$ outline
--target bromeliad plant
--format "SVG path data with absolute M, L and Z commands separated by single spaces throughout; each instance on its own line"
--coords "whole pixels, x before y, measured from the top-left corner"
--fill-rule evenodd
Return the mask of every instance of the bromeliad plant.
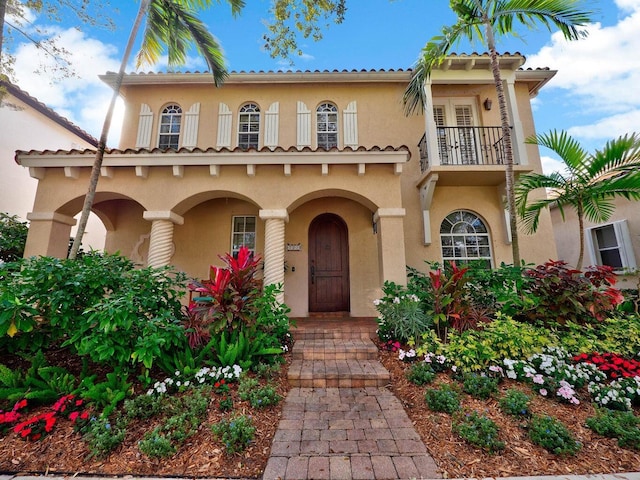
M 200 295 L 191 301 L 188 309 L 189 317 L 188 326 L 190 330 L 189 341 L 192 347 L 199 346 L 207 342 L 211 335 L 226 331 L 235 331 L 254 324 L 256 316 L 256 309 L 254 303 L 260 291 L 260 283 L 255 275 L 260 263 L 260 257 L 254 254 L 247 248 L 243 246 L 239 251 L 236 259 L 230 254 L 218 257 L 228 265 L 224 267 L 211 266 L 209 280 L 200 282 L 194 281 L 189 288 Z

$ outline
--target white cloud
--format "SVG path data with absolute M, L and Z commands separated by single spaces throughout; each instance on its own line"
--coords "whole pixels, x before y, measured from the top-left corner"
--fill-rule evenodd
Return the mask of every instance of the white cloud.
M 550 42 L 537 53 L 528 57 L 527 67 L 548 67 L 559 71 L 546 88 L 564 90 L 569 99 L 574 119 L 584 119 L 591 115 L 596 116 L 600 119 L 592 125 L 573 126 L 567 129 L 575 136 L 592 139 L 609 139 L 637 128 L 640 108 L 640 37 L 640 0 L 615 0 L 619 9 L 620 19 L 614 26 L 604 26 L 598 22 L 588 27 L 589 34 L 587 38 L 571 42 L 565 41 L 561 33 L 553 34 Z
M 83 129 L 95 136 L 99 136 L 106 111 L 112 92 L 110 88 L 99 79 L 98 75 L 109 71 L 117 71 L 120 63 L 119 53 L 115 47 L 90 38 L 78 30 L 72 28 L 55 32 L 58 36 L 58 44 L 70 51 L 70 59 L 76 73 L 75 77 L 61 79 L 56 81 L 46 81 L 47 74 L 34 74 L 43 64 L 49 69 L 56 69 L 55 61 L 47 56 L 31 43 L 23 43 L 16 48 L 15 74 L 18 86 Z M 120 133 L 121 119 L 115 119 L 109 144 L 113 145 Z
M 630 133 L 630 130 L 640 130 L 640 108 L 623 113 L 605 117 L 593 124 L 578 126 L 574 126 L 568 129 L 569 134 L 573 136 L 592 140 L 597 139 L 604 139 L 609 140 Z M 598 148 L 605 146 L 603 142 Z
M 564 173 L 566 170 L 564 162 L 560 160 L 547 156 L 541 156 L 542 169 L 544 174 L 550 174 L 553 172 L 557 172 Z

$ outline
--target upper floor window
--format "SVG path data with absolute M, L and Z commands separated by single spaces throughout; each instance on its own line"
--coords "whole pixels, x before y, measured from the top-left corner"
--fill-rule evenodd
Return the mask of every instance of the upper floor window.
M 338 110 L 336 106 L 330 103 L 323 103 L 317 107 L 317 144 L 318 148 L 330 149 L 338 146 Z
M 258 148 L 260 125 L 260 108 L 255 104 L 249 103 L 241 107 L 239 115 L 239 122 L 238 147 L 243 149 Z
M 232 254 L 235 259 L 242 245 L 246 247 L 250 250 L 252 254 L 255 253 L 256 243 L 256 216 L 234 216 L 232 220 Z
M 479 262 L 489 268 L 491 267 L 491 253 L 489 233 L 483 221 L 474 213 L 462 209 L 449 214 L 443 221 L 440 228 L 440 234 L 443 262 L 455 261 L 458 265 L 473 262 Z
M 625 269 L 635 269 L 636 263 L 628 227 L 627 222 L 623 220 L 587 229 L 586 230 L 586 244 L 594 263 L 598 265 L 607 265 L 618 271 Z
M 159 140 L 158 144 L 159 148 L 172 148 L 177 149 L 179 145 L 182 111 L 181 107 L 175 104 L 172 104 L 165 107 L 162 112 L 159 129 Z

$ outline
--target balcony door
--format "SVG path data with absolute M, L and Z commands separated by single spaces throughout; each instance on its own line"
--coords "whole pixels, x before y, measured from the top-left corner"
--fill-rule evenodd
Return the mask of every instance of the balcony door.
M 476 131 L 473 127 L 478 126 L 476 102 L 473 98 L 451 98 L 446 100 L 434 99 L 434 118 L 437 128 L 438 146 L 442 165 L 475 165 L 479 163 L 479 142 Z

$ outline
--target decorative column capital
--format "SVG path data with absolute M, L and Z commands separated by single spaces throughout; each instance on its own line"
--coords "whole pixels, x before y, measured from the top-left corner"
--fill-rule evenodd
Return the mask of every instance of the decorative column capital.
M 379 208 L 374 215 L 374 221 L 378 220 L 385 217 L 402 217 L 406 216 L 406 210 L 403 208 Z
M 184 225 L 184 219 L 182 216 L 178 215 L 171 211 L 143 211 L 143 218 L 149 221 L 164 220 L 169 221 L 174 224 L 180 225 Z
M 27 215 L 27 219 L 32 222 L 43 221 L 47 221 L 64 224 L 72 226 L 76 225 L 76 221 L 73 217 L 54 212 L 29 212 Z
M 261 209 L 259 212 L 259 216 L 262 220 L 275 219 L 279 219 L 288 222 L 289 218 L 287 209 Z

